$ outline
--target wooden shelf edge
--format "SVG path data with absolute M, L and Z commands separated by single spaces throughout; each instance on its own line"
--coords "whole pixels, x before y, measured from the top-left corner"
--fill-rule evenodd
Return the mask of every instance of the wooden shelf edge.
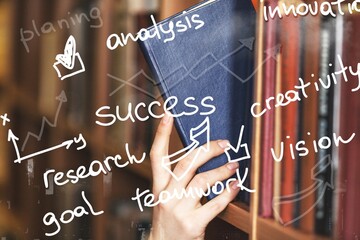
M 312 234 L 308 234 L 300 231 L 301 230 L 290 228 L 292 227 L 285 227 L 275 222 L 274 220 L 261 218 L 257 218 L 257 226 L 260 231 L 257 232 L 257 238 L 255 239 L 262 240 L 284 239 L 291 240 L 304 240 L 302 239 L 311 240 L 329 240 L 332 238 L 329 238 Z
M 230 203 L 223 213 L 221 213 L 218 217 L 232 225 L 245 232 L 249 234 L 250 232 L 251 227 L 250 214 L 248 208 L 248 207 L 243 204 L 234 202 L 236 203 Z

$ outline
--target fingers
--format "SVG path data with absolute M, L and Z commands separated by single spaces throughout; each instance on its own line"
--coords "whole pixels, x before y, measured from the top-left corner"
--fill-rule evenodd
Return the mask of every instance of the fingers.
M 223 154 L 229 143 L 227 140 L 220 140 L 218 141 L 212 141 L 208 143 L 209 147 L 208 151 L 203 150 L 207 147 L 206 144 L 201 147 L 194 150 L 184 159 L 177 164 L 173 172 L 177 176 L 183 176 L 179 181 L 181 187 L 186 187 L 195 174 L 197 169 L 205 163 L 211 159 L 220 155 Z M 179 185 L 178 183 L 173 185 Z
M 229 178 L 233 175 L 234 175 L 239 166 L 240 165 L 236 162 L 232 163 L 229 163 L 225 165 L 215 169 L 205 172 L 196 175 L 191 181 L 187 187 L 187 191 L 189 191 L 192 189 L 202 190 L 206 193 L 211 186 L 213 186 L 216 182 L 224 180 Z M 200 197 L 196 199 L 193 200 L 198 201 L 199 201 Z
M 170 114 L 166 113 L 160 123 L 157 130 L 150 154 L 151 163 L 152 167 L 153 181 L 153 192 L 156 196 L 163 188 L 164 190 L 169 181 L 171 176 L 162 166 L 162 161 L 169 161 L 162 157 L 169 155 L 168 154 L 169 142 L 173 124 L 173 118 Z
M 222 193 L 213 199 L 208 202 L 204 205 L 196 210 L 195 216 L 199 216 L 199 223 L 202 223 L 206 225 L 225 209 L 230 202 L 235 198 L 238 193 L 240 189 L 237 185 L 238 185 L 239 181 L 231 181 L 233 182 L 228 181 L 229 185 Z

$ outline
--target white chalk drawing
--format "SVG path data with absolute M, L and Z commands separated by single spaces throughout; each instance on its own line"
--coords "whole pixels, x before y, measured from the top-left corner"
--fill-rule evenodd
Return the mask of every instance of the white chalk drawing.
M 245 160 L 252 158 L 251 157 L 248 146 L 248 144 L 246 143 L 241 144 L 244 130 L 244 125 L 242 125 L 242 127 L 240 129 L 239 138 L 236 147 L 232 146 L 229 142 L 228 148 L 225 149 L 225 153 L 229 162 L 237 162 Z M 245 154 L 247 155 L 234 159 L 232 159 L 229 152 L 231 151 L 235 153 L 236 155 L 240 150 L 242 148 L 246 149 L 245 150 Z
M 240 45 L 230 53 L 218 59 L 213 53 L 209 53 L 200 58 L 198 62 L 193 65 L 190 69 L 183 65 L 173 71 L 168 75 L 162 78 L 160 82 L 165 81 L 173 76 L 178 72 L 185 72 L 183 74 L 169 85 L 167 90 L 164 90 L 158 94 L 155 94 L 145 89 L 140 88 L 131 82 L 140 76 L 144 76 L 146 80 L 150 81 L 154 85 L 158 85 L 157 81 L 145 73 L 143 69 L 139 71 L 131 77 L 129 79 L 125 80 L 110 74 L 106 75 L 110 78 L 121 83 L 123 83 L 109 94 L 110 97 L 117 93 L 121 89 L 127 85 L 134 88 L 150 97 L 154 99 L 159 99 L 166 91 L 170 91 L 173 87 L 177 86 L 184 78 L 190 77 L 195 80 L 197 80 L 210 70 L 219 65 L 226 71 L 231 74 L 234 78 L 244 83 L 248 82 L 256 73 L 260 68 L 266 62 L 271 58 L 274 58 L 276 61 L 276 55 L 280 49 L 280 45 L 276 45 L 275 47 L 268 49 L 265 52 L 267 56 L 264 60 L 248 77 L 244 79 L 239 76 L 223 64 L 223 61 L 236 54 L 244 49 L 248 49 L 249 51 L 253 51 L 253 49 L 255 38 L 251 37 L 252 38 L 243 39 L 239 40 Z M 202 65 L 204 60 L 210 58 L 214 62 L 205 68 L 198 74 L 193 74 L 194 69 Z
M 5 126 L 6 126 L 6 124 L 10 122 L 10 118 L 9 120 L 7 113 L 4 114 L 0 116 L 0 117 L 2 120 L 2 125 Z
M 177 181 L 181 181 L 191 169 L 202 151 L 209 152 L 210 128 L 210 122 L 208 116 L 200 125 L 190 130 L 190 140 L 193 142 L 189 146 L 174 153 L 168 156 L 164 156 L 162 159 L 162 167 L 168 171 Z M 171 166 L 183 160 L 192 155 L 194 154 L 190 163 L 185 171 L 178 176 L 172 171 Z M 200 147 L 199 148 L 200 142 L 196 139 L 204 134 L 206 135 L 206 144 Z M 180 157 L 176 158 L 178 155 L 182 155 Z M 170 159 L 175 158 L 175 161 Z
M 13 144 L 16 154 L 17 159 L 13 161 L 15 162 L 13 163 L 21 163 L 21 162 L 32 158 L 39 155 L 53 151 L 57 149 L 65 147 L 67 149 L 68 149 L 72 146 L 74 142 L 77 143 L 82 143 L 81 147 L 77 147 L 77 150 L 85 149 L 86 145 L 86 141 L 82 135 L 80 133 L 78 138 L 75 137 L 74 139 L 65 141 L 58 145 L 39 151 L 25 156 L 21 157 L 18 149 L 17 142 L 19 138 L 15 136 L 11 129 L 9 129 L 8 132 L 8 141 L 13 143 Z
M 131 83 L 134 80 L 138 77 L 141 76 L 143 76 L 154 85 L 156 85 L 156 81 L 148 75 L 147 75 L 143 69 L 142 69 L 127 80 L 124 80 L 120 78 L 114 76 L 110 74 L 107 74 L 108 77 L 114 80 L 123 83 L 109 94 L 110 98 L 111 97 L 127 85 L 128 85 L 145 94 L 154 99 L 160 98 L 159 97 L 159 95 L 154 95 L 153 93 L 141 88 L 136 85 Z
M 334 189 L 334 171 L 330 154 L 326 156 L 319 161 L 312 169 L 311 179 L 315 180 L 313 184 L 307 188 L 299 192 L 292 194 L 284 196 L 276 197 L 273 198 L 273 208 L 274 214 L 276 219 L 279 219 L 280 223 L 287 226 L 300 219 L 307 214 L 318 205 L 324 196 L 327 188 Z M 281 205 L 298 202 L 314 194 L 321 192 L 317 196 L 317 198 L 313 205 L 312 205 L 298 216 L 294 216 L 294 218 L 289 221 L 284 221 L 281 217 L 278 206 Z M 319 175 L 328 169 L 330 169 L 331 173 L 329 179 L 322 179 Z
M 48 120 L 45 116 L 42 119 L 42 123 L 39 134 L 31 133 L 33 132 L 28 132 L 26 137 L 21 148 L 21 151 L 25 151 L 24 150 L 30 137 L 34 137 L 37 141 L 40 141 L 42 137 L 46 124 L 51 127 L 55 128 L 57 125 L 57 123 L 60 111 L 62 107 L 63 103 L 67 102 L 67 98 L 65 93 L 63 90 L 60 95 L 56 97 L 56 100 L 59 101 L 59 104 L 56 111 L 55 118 L 53 123 Z
M 79 53 L 76 50 L 76 43 L 75 38 L 71 35 L 68 39 L 65 46 L 63 54 L 59 54 L 55 57 L 56 61 L 53 66 L 57 73 L 58 77 L 62 80 L 63 80 L 72 76 L 76 75 L 85 71 L 85 68 L 82 60 Z M 67 72 L 67 70 L 70 70 L 70 73 L 66 74 L 63 72 Z M 75 66 L 79 67 L 76 70 Z

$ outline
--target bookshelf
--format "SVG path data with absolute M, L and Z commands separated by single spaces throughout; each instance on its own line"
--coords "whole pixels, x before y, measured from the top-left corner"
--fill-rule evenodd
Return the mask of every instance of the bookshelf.
M 153 121 L 147 126 L 137 123 L 133 125 L 125 122 L 117 123 L 107 129 L 95 125 L 96 118 L 94 114 L 98 108 L 105 105 L 126 107 L 127 102 L 148 101 L 152 100 L 131 89 L 124 87 L 112 96 L 108 95 L 119 87 L 119 82 L 110 79 L 107 75 L 112 72 L 126 80 L 142 68 L 149 72 L 136 44 L 129 44 L 127 49 L 109 53 L 105 43 L 110 33 L 121 31 L 136 32 L 145 23 L 151 13 L 162 19 L 195 3 L 197 1 L 186 1 L 179 5 L 164 0 L 161 8 L 168 11 L 159 11 L 158 1 L 154 1 L 148 6 L 144 1 L 106 0 L 82 1 L 60 0 L 49 2 L 45 0 L 29 1 L 18 1 L 1 0 L 0 7 L 0 114 L 7 112 L 12 118 L 11 127 L 21 139 L 25 139 L 27 133 L 38 134 L 45 117 L 51 124 L 45 125 L 40 140 L 30 139 L 23 153 L 29 153 L 51 146 L 82 133 L 87 142 L 87 150 L 83 152 L 59 150 L 23 165 L 14 165 L 8 161 L 15 157 L 13 150 L 6 141 L 1 140 L 0 149 L 0 237 L 4 236 L 9 238 L 15 236 L 21 239 L 41 239 L 44 233 L 44 227 L 41 220 L 45 213 L 53 209 L 58 214 L 64 209 L 79 202 L 79 191 L 83 190 L 88 193 L 95 209 L 105 210 L 105 214 L 92 218 L 85 218 L 63 228 L 59 238 L 69 239 L 70 234 L 78 238 L 105 239 L 131 239 L 137 237 L 141 229 L 149 226 L 151 212 L 140 213 L 128 202 L 137 187 L 144 189 L 150 187 L 152 178 L 150 162 L 148 158 L 141 164 L 130 165 L 125 169 L 112 172 L 109 178 L 96 177 L 82 181 L 77 186 L 55 187 L 50 195 L 43 186 L 41 176 L 46 169 L 53 168 L 59 171 L 74 169 L 82 165 L 88 166 L 90 161 L 118 154 L 125 155 L 124 144 L 130 142 L 136 156 L 149 150 L 158 120 Z M 336 233 L 331 237 L 325 237 L 312 231 L 307 231 L 298 226 L 284 227 L 275 219 L 261 217 L 261 206 L 262 197 L 259 190 L 251 196 L 249 206 L 239 201 L 232 202 L 217 219 L 227 223 L 230 231 L 241 232 L 245 239 L 259 240 L 276 239 L 306 239 L 323 240 L 336 239 Z M 69 34 L 78 34 L 77 39 L 82 39 L 82 51 L 87 73 L 77 79 L 74 77 L 60 82 L 54 74 L 51 57 L 45 53 L 61 53 Z M 252 148 L 251 189 L 261 189 L 261 176 L 262 166 L 261 143 L 262 123 L 261 118 L 255 118 L 253 122 L 254 126 Z M 264 59 L 263 53 L 266 48 L 266 25 L 263 20 L 264 1 L 258 1 L 257 6 L 256 66 L 261 66 Z M 255 96 L 254 101 L 263 102 L 264 67 L 259 67 L 256 76 Z M 23 42 L 19 41 L 19 30 L 22 28 L 33 31 L 33 38 L 27 42 L 28 53 Z M 56 98 L 62 90 L 66 92 L 67 101 L 56 116 L 59 103 Z M 53 32 L 43 33 L 40 27 L 45 23 L 51 23 L 57 30 Z M 178 136 L 174 133 L 172 149 L 180 149 L 181 145 Z M 59 20 L 68 21 L 69 27 L 58 28 Z M 87 16 L 80 23 L 75 16 L 81 12 Z M 1 139 L 7 139 L 7 131 L 1 127 L 0 134 Z M 11 202 L 11 209 L 6 209 L 3 203 L 7 201 Z M 127 215 L 120 210 L 125 207 L 132 211 Z M 33 24 L 37 25 L 39 33 L 37 34 Z M 151 91 L 156 92 L 156 88 L 152 86 Z M 91 27 L 101 23 L 101 27 Z M 101 15 L 96 17 L 97 9 Z M 215 225 L 210 226 L 220 231 Z M 137 83 L 147 80 L 139 79 Z

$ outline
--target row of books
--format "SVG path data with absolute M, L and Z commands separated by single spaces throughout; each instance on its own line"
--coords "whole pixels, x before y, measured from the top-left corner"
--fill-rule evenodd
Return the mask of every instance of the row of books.
M 351 210 L 355 205 L 358 194 L 355 186 L 360 182 L 355 172 L 360 169 L 357 159 L 359 152 L 356 148 L 359 142 L 353 134 L 358 134 L 360 129 L 356 119 L 358 119 L 360 98 L 358 93 L 350 91 L 356 87 L 355 79 L 345 79 L 343 75 L 334 73 L 342 69 L 340 58 L 345 66 L 357 67 L 358 56 L 356 43 L 360 36 L 353 30 L 360 25 L 360 16 L 353 15 L 349 16 L 325 17 L 319 15 L 298 18 L 289 16 L 282 19 L 271 19 L 264 24 L 263 40 L 264 44 L 264 55 L 262 98 L 263 107 L 270 103 L 266 100 L 274 96 L 275 102 L 261 118 L 261 167 L 260 216 L 267 218 L 273 218 L 285 226 L 291 225 L 305 232 L 330 236 L 333 235 L 340 236 L 344 239 L 352 239 L 354 233 L 359 233 L 359 217 Z M 290 103 L 275 108 L 278 93 L 289 94 L 283 103 L 290 99 L 296 99 Z M 346 144 L 335 144 L 335 136 L 353 140 Z M 278 1 L 269 1 L 265 4 L 275 7 Z M 302 84 L 308 86 L 304 89 L 294 88 Z
M 127 80 L 140 69 L 139 49 L 136 45 L 124 48 L 125 56 L 122 51 L 111 54 L 106 51 L 110 64 L 105 61 L 100 66 L 96 65 L 98 56 L 96 50 L 106 44 L 100 38 L 118 31 L 126 33 L 138 31 L 146 14 L 154 13 L 158 7 L 142 8 L 149 5 L 149 1 L 54 1 L 50 3 L 46 1 L 18 2 L 11 5 L 15 29 L 32 29 L 32 23 L 42 26 L 45 22 L 54 24 L 55 30 L 36 36 L 28 42 L 29 51 L 28 53 L 20 41 L 14 41 L 14 62 L 11 62 L 13 83 L 17 88 L 16 93 L 22 96 L 18 101 L 9 105 L 9 116 L 13 117 L 12 128 L 20 140 L 19 147 L 25 146 L 23 154 L 29 154 L 56 144 L 63 139 L 70 139 L 81 132 L 89 143 L 87 149 L 81 151 L 58 151 L 45 156 L 42 162 L 34 160 L 32 176 L 29 178 L 30 165 L 26 164 L 8 167 L 9 173 L 5 175 L 0 170 L 0 178 L 7 178 L 4 182 L 9 183 L 8 189 L 17 188 L 16 194 L 8 193 L 0 199 L 8 199 L 19 204 L 11 208 L 13 212 L 17 211 L 25 233 L 28 226 L 27 238 L 41 238 L 45 231 L 41 219 L 48 210 L 58 211 L 68 209 L 80 202 L 79 195 L 80 190 L 85 190 L 93 202 L 103 207 L 109 215 L 107 220 L 85 218 L 76 224 L 69 225 L 57 236 L 62 237 L 94 238 L 94 234 L 103 234 L 91 226 L 104 226 L 114 216 L 119 223 L 119 218 L 130 226 L 131 221 L 136 222 L 131 216 L 117 212 L 111 206 L 113 200 L 116 205 L 120 198 L 130 199 L 129 186 L 124 186 L 115 195 L 114 190 L 117 186 L 112 187 L 108 198 L 102 202 L 98 200 L 102 195 L 96 194 L 99 189 L 96 180 L 73 185 L 45 190 L 42 181 L 42 176 L 46 168 L 53 168 L 59 171 L 89 164 L 94 159 L 99 159 L 108 153 L 99 153 L 103 148 L 90 144 L 97 138 L 102 138 L 96 134 L 95 112 L 99 107 L 107 105 L 118 106 L 125 111 L 129 102 L 136 103 L 142 101 L 150 101 L 141 99 L 142 93 L 126 84 L 123 89 L 126 93 L 120 91 L 115 95 L 109 96 L 120 84 L 104 75 L 99 78 L 98 69 L 108 68 L 108 73 Z M 107 128 L 102 128 L 101 132 L 106 134 L 117 143 L 121 141 L 128 142 L 131 148 L 137 148 L 142 151 L 146 151 L 151 142 L 152 128 L 141 128 L 135 124 L 119 123 Z M 70 35 L 74 37 L 76 44 L 76 50 L 80 55 L 84 63 L 85 71 L 61 81 L 54 68 L 55 56 L 64 53 L 64 47 Z M 112 22 L 107 21 L 105 8 L 109 5 L 114 5 Z M 63 19 L 69 22 L 69 27 L 58 28 L 57 21 Z M 13 158 L 11 147 L 8 156 L 1 150 L 2 159 L 9 161 Z M 145 180 L 131 175 L 127 180 L 136 184 Z M 95 17 L 97 9 L 104 24 L 103 28 L 93 28 L 99 25 L 99 17 Z M 6 146 L 9 150 L 5 129 L 0 132 Z M 24 145 L 25 135 L 31 132 L 39 137 L 31 137 Z M 141 221 L 147 224 L 150 218 L 148 213 Z M 19 32 L 14 30 L 12 38 L 17 40 Z M 97 85 L 106 86 L 106 92 L 96 88 Z M 122 151 L 123 147 L 113 144 L 117 152 Z M 136 235 L 139 229 L 132 226 L 132 234 Z M 110 227 L 111 234 L 117 230 L 115 224 Z M 126 24 L 126 29 L 117 29 L 120 24 Z M 123 175 L 125 171 L 115 174 L 114 179 Z M 105 101 L 98 101 L 100 95 L 105 95 Z M 127 226 L 121 229 L 122 234 L 128 230 Z M 124 131 L 129 131 L 129 136 L 123 135 Z M 103 30 L 111 28 L 108 33 Z M 117 132 L 118 136 L 110 135 Z M 82 16 L 80 20 L 75 16 Z M 43 119 L 47 119 L 44 125 Z M 43 208 L 39 209 L 40 203 Z

